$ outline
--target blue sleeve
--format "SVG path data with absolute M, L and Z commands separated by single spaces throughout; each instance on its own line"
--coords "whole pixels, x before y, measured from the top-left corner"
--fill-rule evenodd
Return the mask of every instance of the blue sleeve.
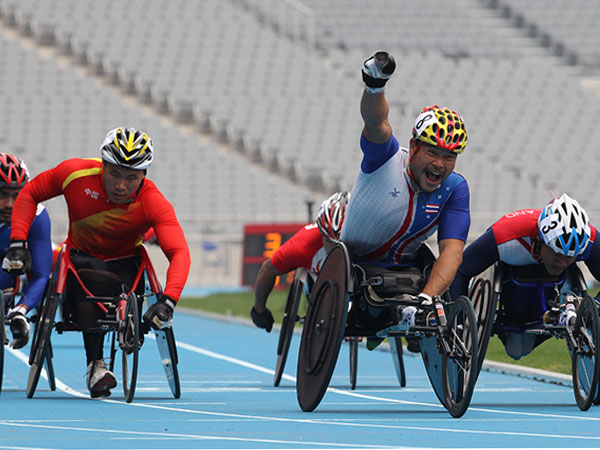
M 41 300 L 51 271 L 52 259 L 51 226 L 49 216 L 45 208 L 40 214 L 36 216 L 30 228 L 28 236 L 28 247 L 30 251 L 32 259 L 32 270 L 23 293 L 23 297 L 19 303 L 24 303 L 30 310 L 38 305 Z
M 461 180 L 452 193 L 445 206 L 443 211 L 440 215 L 438 233 L 438 242 L 445 239 L 458 239 L 466 242 L 470 225 L 470 210 L 469 206 L 470 200 L 470 195 L 468 185 L 465 179 L 461 177 Z
M 361 136 L 360 145 L 363 152 L 363 159 L 361 163 L 361 170 L 365 173 L 369 173 L 373 172 L 383 165 L 387 161 L 399 150 L 399 143 L 393 135 L 391 137 L 385 144 L 377 144 L 370 142 L 365 138 L 363 133 Z
M 597 241 L 600 236 L 596 230 L 596 240 L 592 242 L 592 245 L 587 248 L 584 253 L 585 258 L 584 259 L 585 263 L 593 277 L 600 283 L 600 242 Z
M 463 261 L 458 270 L 450 287 L 450 296 L 454 299 L 461 295 L 467 295 L 469 282 L 471 278 L 481 273 L 497 261 L 499 260 L 499 252 L 491 226 L 488 230 L 467 247 L 463 255 Z

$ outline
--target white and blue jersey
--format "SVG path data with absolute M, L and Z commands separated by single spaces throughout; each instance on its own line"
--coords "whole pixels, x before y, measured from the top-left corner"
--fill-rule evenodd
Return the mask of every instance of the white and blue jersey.
M 46 210 L 42 205 L 38 205 L 35 219 L 33 221 L 27 237 L 27 245 L 31 254 L 32 262 L 32 271 L 28 276 L 28 280 L 24 288 L 22 297 L 19 299 L 18 304 L 25 304 L 29 310 L 33 309 L 40 303 L 50 274 L 52 263 L 51 226 L 49 216 Z M 11 231 L 10 225 L 6 224 L 0 224 L 0 260 L 3 259 L 8 250 Z M 0 269 L 0 289 L 12 288 L 15 284 L 15 277 Z
M 453 171 L 433 192 L 415 191 L 411 185 L 407 170 L 409 155 L 408 149 L 401 148 L 393 135 L 387 143 L 375 144 L 367 141 L 363 135 L 361 139 L 361 148 L 364 154 L 360 170 L 354 185 L 342 228 L 341 238 L 346 244 L 352 254 L 362 260 L 377 261 L 388 263 L 399 263 L 411 258 L 428 237 L 438 231 L 438 241 L 446 239 L 457 239 L 466 241 L 470 224 L 469 201 L 469 189 L 465 178 Z

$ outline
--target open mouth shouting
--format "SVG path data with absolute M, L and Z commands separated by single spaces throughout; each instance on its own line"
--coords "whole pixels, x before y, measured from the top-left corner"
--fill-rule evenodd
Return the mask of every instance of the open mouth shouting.
M 438 171 L 429 170 L 425 169 L 424 173 L 427 180 L 430 184 L 436 184 L 440 182 L 442 178 L 442 173 Z

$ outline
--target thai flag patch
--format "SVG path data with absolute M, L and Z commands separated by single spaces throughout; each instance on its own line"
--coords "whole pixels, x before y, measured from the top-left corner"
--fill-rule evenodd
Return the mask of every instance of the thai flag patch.
M 437 214 L 439 211 L 440 205 L 432 204 L 426 204 L 425 207 L 425 213 L 430 214 Z

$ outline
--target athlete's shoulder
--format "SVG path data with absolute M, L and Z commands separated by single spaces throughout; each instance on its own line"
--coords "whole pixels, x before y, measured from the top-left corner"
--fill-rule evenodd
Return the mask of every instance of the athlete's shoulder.
M 71 158 L 64 161 L 57 166 L 64 169 L 78 170 L 92 168 L 100 168 L 102 165 L 102 160 L 99 158 Z
M 513 239 L 532 236 L 537 230 L 537 221 L 542 209 L 522 209 L 504 215 L 492 225 L 492 229 L 497 242 L 500 243 Z
M 463 185 L 463 186 L 468 187 L 468 184 L 466 178 L 461 174 L 457 172 L 452 172 L 446 179 L 442 184 L 443 186 L 453 188 Z

